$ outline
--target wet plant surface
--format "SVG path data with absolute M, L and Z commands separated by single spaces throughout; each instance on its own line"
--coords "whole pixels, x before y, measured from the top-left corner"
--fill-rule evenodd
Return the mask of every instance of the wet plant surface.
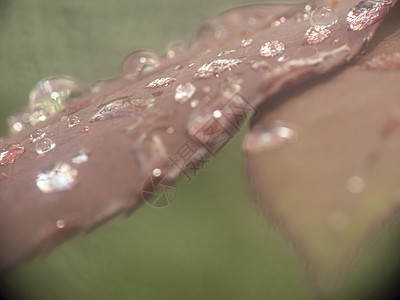
M 371 39 L 379 24 L 395 3 L 379 1 L 344 2 L 333 3 L 316 2 L 307 5 L 246 7 L 231 11 L 207 22 L 189 46 L 176 43 L 169 46 L 164 57 L 148 51 L 134 52 L 123 61 L 121 76 L 112 80 L 98 81 L 88 90 L 71 77 L 52 77 L 43 79 L 29 95 L 29 107 L 8 120 L 11 136 L 2 140 L 4 146 L 0 158 L 2 167 L 0 192 L 2 208 L 0 214 L 1 268 L 8 269 L 25 260 L 49 250 L 79 232 L 87 233 L 118 214 L 131 212 L 145 201 L 153 207 L 168 206 L 175 198 L 182 187 L 173 183 L 180 175 L 188 181 L 198 177 L 201 169 L 215 176 L 220 170 L 209 167 L 208 158 L 217 154 L 240 129 L 246 118 L 258 112 L 258 116 L 244 142 L 243 150 L 248 156 L 248 170 L 253 194 L 266 213 L 272 215 L 273 224 L 285 233 L 302 260 L 288 264 L 301 271 L 287 271 L 303 279 L 293 282 L 299 292 L 286 298 L 307 298 L 310 290 L 320 296 L 330 293 L 335 284 L 361 247 L 382 224 L 393 218 L 396 207 L 396 189 L 386 182 L 373 181 L 376 188 L 365 196 L 368 200 L 352 201 L 352 197 L 362 198 L 364 191 L 374 187 L 366 177 L 396 178 L 395 174 L 379 158 L 383 156 L 390 166 L 391 156 L 383 153 L 383 146 L 396 130 L 395 95 L 397 91 L 394 77 L 398 75 L 396 50 L 396 8 L 378 35 L 383 40 L 353 66 L 340 73 L 339 67 L 353 61 Z M 363 88 L 363 83 L 376 81 L 377 76 L 388 86 L 384 91 L 389 94 L 380 114 L 376 109 L 373 84 L 370 90 Z M 43 262 L 36 262 L 6 278 L 10 289 L 37 267 L 47 268 Z M 298 85 L 316 96 L 307 96 L 305 100 L 285 101 L 286 88 Z M 231 185 L 227 186 L 215 179 L 204 193 L 227 192 L 237 194 Z M 214 212 L 204 214 L 199 225 L 210 221 L 207 232 L 213 235 L 212 218 L 219 224 L 225 217 Z M 228 169 L 234 167 L 240 154 L 222 153 L 216 160 L 230 160 Z M 365 134 L 366 145 L 346 133 L 353 123 L 358 124 L 353 130 L 360 139 Z M 330 166 L 335 160 L 329 154 L 341 160 L 335 166 L 344 166 L 349 174 Z M 238 239 L 233 237 L 226 241 L 231 252 Z M 370 140 L 381 121 L 385 121 L 376 135 L 382 140 Z M 356 113 L 360 110 L 372 111 L 367 120 Z M 233 208 L 235 204 L 223 201 L 212 205 Z M 228 288 L 212 291 L 226 296 L 233 291 Z M 360 85 L 345 78 L 347 71 L 349 78 L 361 77 Z M 232 258 L 226 258 L 228 270 L 235 267 Z M 304 167 L 288 164 L 295 169 L 287 169 L 286 163 L 293 160 Z M 321 75 L 329 73 L 327 79 L 329 88 L 325 87 Z M 262 223 L 261 218 L 253 216 L 245 220 Z M 175 232 L 178 240 L 186 235 L 181 229 Z M 328 196 L 322 196 L 314 185 L 321 186 Z M 387 151 L 395 151 L 397 145 L 392 141 Z M 381 77 L 376 71 L 393 70 Z M 271 188 L 263 181 L 270 175 Z M 240 250 L 247 251 L 255 248 L 248 245 Z M 345 97 L 334 96 L 343 89 Z M 337 147 L 332 147 L 324 138 L 334 142 Z M 329 148 L 321 152 L 321 142 Z M 310 156 L 300 156 L 303 148 Z M 389 198 L 378 205 L 376 199 Z M 339 289 L 339 293 L 349 293 L 348 289 Z M 268 293 L 258 290 L 257 297 Z M 338 130 L 326 133 L 322 128 Z M 365 159 L 358 162 L 352 155 Z M 167 237 L 163 244 L 172 245 Z M 285 293 L 278 288 L 276 296 Z M 329 156 L 316 159 L 321 153 Z M 237 232 L 247 232 L 246 226 Z M 333 177 L 325 179 L 324 172 Z M 282 247 L 281 241 L 273 247 Z M 306 268 L 297 265 L 302 261 Z

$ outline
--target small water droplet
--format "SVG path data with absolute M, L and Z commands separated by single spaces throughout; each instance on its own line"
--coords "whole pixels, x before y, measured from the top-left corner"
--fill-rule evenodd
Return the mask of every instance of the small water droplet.
M 245 153 L 250 154 L 257 154 L 264 151 L 268 151 L 277 149 L 283 146 L 288 143 L 295 143 L 298 139 L 298 135 L 293 129 L 283 125 L 279 123 L 271 125 L 265 126 L 257 126 L 252 129 L 245 137 L 243 144 L 243 149 Z
M 154 53 L 149 51 L 145 51 L 139 50 L 141 51 L 135 51 L 128 55 L 124 60 L 122 64 L 121 70 L 122 74 L 127 75 L 136 76 L 151 72 L 159 67 L 160 63 L 160 58 Z
M 68 128 L 72 128 L 76 126 L 80 123 L 80 120 L 78 116 L 69 116 L 67 120 L 67 124 Z
M 305 34 L 303 43 L 306 45 L 312 45 L 320 43 L 327 39 L 331 35 L 331 31 L 326 27 L 322 26 L 313 26 L 309 28 Z
M 213 117 L 217 119 L 222 117 L 222 112 L 219 110 L 215 110 L 213 113 Z
M 163 174 L 162 173 L 161 169 L 157 168 L 152 171 L 152 175 L 155 177 L 159 177 Z
M 30 134 L 29 138 L 30 136 L 31 143 L 35 143 L 40 140 L 44 138 L 46 134 L 42 129 L 38 129 L 34 131 Z
M 0 174 L 0 182 L 1 182 L 7 179 L 8 177 L 8 175 L 6 173 L 2 172 Z
M 199 102 L 199 100 L 197 99 L 193 99 L 195 100 L 191 100 L 190 104 L 191 108 L 194 108 L 198 106 Z
M 191 67 L 195 66 L 195 63 L 191 63 L 187 66 Z
M 334 11 L 331 8 L 327 7 L 320 7 L 316 9 L 311 13 L 310 21 L 311 25 L 318 26 L 323 26 L 328 27 L 332 26 L 338 22 L 338 18 Z
M 273 40 L 265 43 L 260 49 L 260 56 L 267 57 L 273 57 L 283 53 L 285 49 L 285 45 L 281 42 L 277 40 Z
M 332 42 L 332 44 L 338 44 L 340 40 L 338 39 L 334 39 Z
M 352 8 L 349 12 L 347 16 L 347 24 L 349 29 L 353 31 L 357 31 L 362 30 L 375 23 L 382 19 L 389 11 L 390 3 L 384 1 L 364 0 L 359 2 L 354 6 Z
M 146 88 L 157 88 L 166 87 L 170 85 L 176 81 L 176 79 L 171 77 L 165 77 L 163 78 L 158 78 L 154 80 L 146 85 Z
M 61 229 L 65 228 L 66 224 L 66 223 L 65 221 L 60 219 L 61 220 L 57 220 L 56 225 L 56 227 L 59 229 Z
M 284 55 L 283 55 L 279 57 L 278 56 L 277 61 L 281 63 L 281 62 L 285 62 L 289 61 L 289 57 L 288 57 Z
M 14 134 L 18 132 L 20 132 L 24 129 L 30 126 L 30 112 L 27 108 L 23 110 L 19 111 L 13 115 L 7 118 L 8 129 L 10 134 Z
M 19 144 L 15 144 L 13 145 L 9 145 L 2 149 L 0 153 L 0 165 L 4 166 L 5 165 L 14 164 L 17 159 L 25 152 L 25 148 Z
M 89 132 L 90 128 L 89 126 L 86 126 L 82 128 L 81 133 L 85 133 Z
M 86 149 L 82 149 L 71 159 L 72 163 L 77 164 L 81 164 L 87 162 L 89 159 L 89 153 Z
M 166 51 L 168 59 L 169 58 L 174 58 L 177 54 L 181 53 L 187 48 L 183 43 L 179 42 L 174 42 L 169 45 L 168 44 Z
M 40 171 L 36 178 L 36 185 L 42 192 L 47 194 L 52 193 L 70 190 L 75 186 L 76 182 L 76 178 L 78 174 L 78 171 L 67 164 L 61 162 L 57 162 L 45 168 Z
M 114 118 L 125 117 L 131 117 L 146 109 L 151 108 L 154 102 L 154 98 L 142 99 L 136 99 L 132 97 L 128 96 L 115 99 L 108 102 L 99 106 L 95 114 L 91 117 L 90 122 L 101 121 L 110 119 Z
M 203 92 L 207 94 L 211 92 L 211 87 L 209 86 L 204 86 L 202 89 Z
M 229 55 L 236 52 L 236 50 L 225 50 L 227 51 L 223 51 L 218 54 L 218 57 L 225 56 Z
M 361 193 L 364 189 L 365 185 L 364 181 L 361 177 L 357 176 L 351 176 L 347 181 L 347 188 L 350 193 L 355 194 Z
M 40 155 L 44 154 L 54 149 L 56 145 L 53 140 L 52 140 L 49 138 L 44 138 L 36 143 L 36 152 L 39 156 Z
M 168 134 L 173 134 L 175 131 L 174 127 L 168 127 L 166 131 Z
M 178 70 L 177 71 L 184 69 L 185 66 L 183 65 L 179 65 L 175 66 L 174 70 Z
M 213 60 L 212 62 L 204 64 L 196 71 L 195 76 L 196 79 L 203 78 L 218 77 L 221 72 L 225 72 L 226 71 L 231 70 L 239 65 L 244 59 L 245 58 L 240 58 L 238 59 L 221 59 Z
M 271 68 L 271 66 L 268 62 L 264 61 L 252 61 L 251 64 L 251 68 L 258 71 L 263 71 Z
M 175 96 L 175 100 L 180 103 L 184 103 L 190 99 L 194 94 L 196 90 L 196 87 L 192 84 L 190 82 L 186 82 L 188 83 L 181 84 L 177 86 Z
M 248 47 L 253 43 L 253 39 L 251 38 L 244 38 L 246 39 L 242 39 L 241 43 L 241 47 L 244 48 Z
M 80 97 L 87 92 L 85 87 L 76 80 L 70 77 L 61 76 L 59 77 L 51 77 L 45 78 L 39 82 L 29 94 L 29 106 L 31 110 L 40 109 L 52 115 L 59 111 L 64 107 L 66 103 L 70 102 Z

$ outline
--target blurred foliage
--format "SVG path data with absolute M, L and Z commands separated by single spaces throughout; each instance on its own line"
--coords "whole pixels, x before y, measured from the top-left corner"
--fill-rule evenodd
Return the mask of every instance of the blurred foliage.
M 9 299 L 199 299 L 310 299 L 310 287 L 304 267 L 292 249 L 275 229 L 269 226 L 253 204 L 247 190 L 240 145 L 244 130 L 241 131 L 218 156 L 206 164 L 188 184 L 184 177 L 178 184 L 178 196 L 170 207 L 159 209 L 144 206 L 127 219 L 117 218 L 84 238 L 77 237 L 61 246 L 48 256 L 21 267 L 2 278 L 0 291 Z M 207 18 L 232 7 L 258 1 L 230 0 L 211 1 L 179 0 L 159 1 L 153 0 L 117 1 L 95 0 L 78 1 L 24 0 L 0 0 L 0 57 L 1 135 L 6 134 L 5 119 L 16 109 L 27 105 L 27 95 L 38 80 L 48 75 L 72 75 L 88 85 L 98 79 L 117 76 L 122 58 L 134 49 L 152 49 L 162 55 L 166 45 L 173 41 L 189 42 L 199 27 Z M 360 254 L 355 268 L 337 291 L 337 299 L 352 299 L 365 297 L 387 279 L 368 275 L 384 269 L 386 275 L 393 266 L 392 259 L 396 249 L 387 245 L 398 245 L 398 238 L 387 230 L 369 249 L 368 256 L 365 251 Z

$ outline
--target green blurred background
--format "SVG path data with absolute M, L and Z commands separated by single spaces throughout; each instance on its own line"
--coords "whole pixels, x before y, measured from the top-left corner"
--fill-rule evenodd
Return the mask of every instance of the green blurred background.
M 277 230 L 268 225 L 251 201 L 247 188 L 240 146 L 244 131 L 243 129 L 215 159 L 211 159 L 189 184 L 182 180 L 178 183 L 178 196 L 170 207 L 159 209 L 144 206 L 127 219 L 117 218 L 86 237 L 77 237 L 58 248 L 48 256 L 28 264 L 1 278 L 1 292 L 6 299 L 38 299 L 42 300 L 89 299 L 311 299 L 310 284 L 307 279 L 304 266 Z M 152 49 L 160 54 L 164 53 L 166 45 L 173 41 L 189 42 L 199 27 L 207 18 L 232 7 L 257 2 L 241 0 L 169 0 L 164 2 L 153 0 L 87 0 L 83 1 L 29 0 L 0 0 L 0 109 L 1 135 L 6 133 L 5 119 L 19 107 L 26 106 L 29 91 L 42 77 L 53 75 L 70 75 L 89 85 L 97 79 L 112 77 L 118 74 L 121 61 L 131 50 Z M 377 274 L 387 274 L 393 269 L 393 258 L 397 249 L 387 245 L 397 245 L 398 238 L 386 230 L 369 249 L 368 255 L 362 251 L 355 266 L 335 293 L 337 299 L 362 299 L 388 281 L 383 275 L 377 279 Z

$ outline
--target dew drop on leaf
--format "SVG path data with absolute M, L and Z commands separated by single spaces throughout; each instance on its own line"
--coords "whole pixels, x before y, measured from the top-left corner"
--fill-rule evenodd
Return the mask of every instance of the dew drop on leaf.
M 368 0 L 364 0 L 357 3 L 349 12 L 347 16 L 347 24 L 349 29 L 353 31 L 357 31 L 362 30 L 375 23 L 382 19 L 388 12 L 390 7 L 390 2 L 384 1 Z
M 191 100 L 190 104 L 191 108 L 194 108 L 198 106 L 199 102 L 199 100 L 197 99 L 193 99 L 195 100 Z
M 160 58 L 155 53 L 148 51 L 134 51 L 125 58 L 122 64 L 121 70 L 124 75 L 138 76 L 152 71 L 158 68 L 160 64 Z
M 334 11 L 331 8 L 327 7 L 320 7 L 312 11 L 311 15 L 310 20 L 311 25 L 318 26 L 323 26 L 327 27 L 332 26 L 338 22 L 338 18 Z
M 318 26 L 313 26 L 308 29 L 305 34 L 304 39 L 304 44 L 307 45 L 312 45 L 317 44 L 322 42 L 331 36 L 331 31 L 327 28 L 328 27 L 316 25 Z
M 90 128 L 89 126 L 84 126 L 81 131 L 81 133 L 85 133 L 89 132 Z
M 279 123 L 266 126 L 257 126 L 252 129 L 245 137 L 243 144 L 243 151 L 250 155 L 259 153 L 265 151 L 269 151 L 278 149 L 289 143 L 297 142 L 298 137 L 297 133 L 291 128 Z
M 46 132 L 41 129 L 37 129 L 31 133 L 29 137 L 30 137 L 31 143 L 35 143 L 40 140 L 44 138 L 46 136 Z
M 285 45 L 281 42 L 277 40 L 274 40 L 266 42 L 262 47 L 261 47 L 259 52 L 260 56 L 267 57 L 273 57 L 279 55 L 283 53 L 285 49 Z
M 5 165 L 14 164 L 17 159 L 25 152 L 25 148 L 19 144 L 15 144 L 13 145 L 9 145 L 2 149 L 0 153 L 0 165 L 4 166 Z
M 191 98 L 194 94 L 196 90 L 196 87 L 192 84 L 190 82 L 186 82 L 188 83 L 181 84 L 177 86 L 175 94 L 175 100 L 180 103 L 184 103 L 189 100 L 191 99 Z
M 68 128 L 72 128 L 76 126 L 80 123 L 80 120 L 78 116 L 69 116 L 67 120 L 67 124 Z
M 39 156 L 40 155 L 44 154 L 54 149 L 56 145 L 52 139 L 48 138 L 43 138 L 45 139 L 39 140 L 36 144 L 36 152 Z
M 30 110 L 41 109 L 51 115 L 59 111 L 64 107 L 66 103 L 70 102 L 77 98 L 82 96 L 86 91 L 85 87 L 76 80 L 70 77 L 49 77 L 41 80 L 34 88 L 29 95 L 29 106 Z
M 170 85 L 176 81 L 176 79 L 171 77 L 164 77 L 162 78 L 158 78 L 152 81 L 146 85 L 146 88 L 157 88 L 166 87 Z
M 47 167 L 42 169 L 39 173 L 36 178 L 36 185 L 42 192 L 47 194 L 52 193 L 64 191 L 72 189 L 76 183 L 76 178 L 78 174 L 78 171 L 67 164 L 61 162 L 57 162 Z

